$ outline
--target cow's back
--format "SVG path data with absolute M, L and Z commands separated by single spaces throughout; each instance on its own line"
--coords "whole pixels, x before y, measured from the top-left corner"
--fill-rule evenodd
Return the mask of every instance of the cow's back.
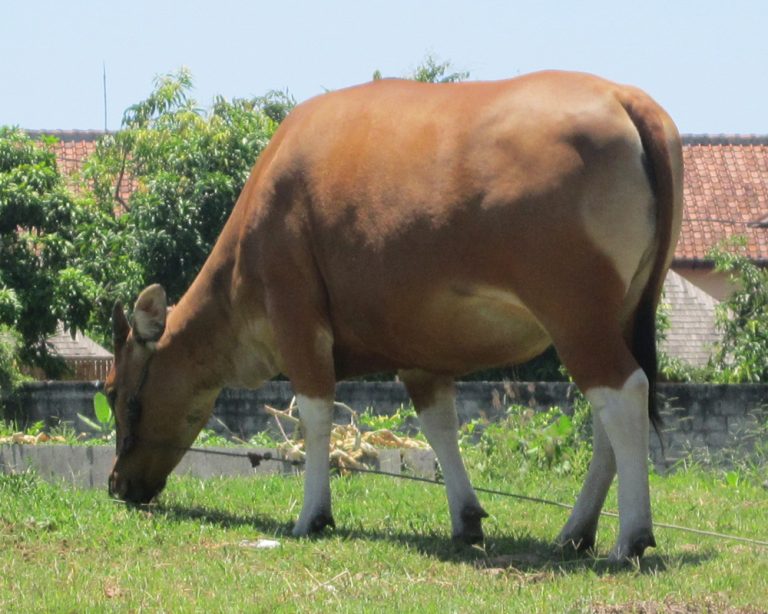
M 259 270 L 267 279 L 267 292 L 281 292 L 282 281 L 292 266 L 316 277 L 320 303 L 326 304 L 342 372 L 415 365 L 450 372 L 525 360 L 549 345 L 549 304 L 585 291 L 580 285 L 598 282 L 613 287 L 612 295 L 621 300 L 654 235 L 652 193 L 642 162 L 642 147 L 636 130 L 616 96 L 619 86 L 582 74 L 543 73 L 504 82 L 452 84 L 427 84 L 387 80 L 324 95 L 299 106 L 282 125 L 255 174 L 260 184 L 271 188 L 250 200 L 251 232 L 242 238 L 260 246 L 277 245 L 281 248 L 259 248 Z

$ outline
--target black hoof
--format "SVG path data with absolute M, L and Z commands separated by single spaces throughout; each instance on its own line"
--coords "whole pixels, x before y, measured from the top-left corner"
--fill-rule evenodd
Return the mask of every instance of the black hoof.
M 656 542 L 653 534 L 649 532 L 650 533 L 644 533 L 633 540 L 628 558 L 641 558 L 648 547 L 656 547 Z
M 320 533 L 327 527 L 336 528 L 335 522 L 331 514 L 324 513 L 315 517 L 311 522 L 309 528 L 309 533 L 314 534 Z
M 482 528 L 482 519 L 489 516 L 482 508 L 473 506 L 467 506 L 461 511 L 462 531 L 453 535 L 453 540 L 459 542 L 471 545 L 483 542 L 484 538 L 484 534 Z
M 609 557 L 610 561 L 614 563 L 626 563 L 636 561 L 640 559 L 648 547 L 656 547 L 656 541 L 651 531 L 642 531 L 633 538 L 629 540 L 629 547 L 625 550 L 621 549 L 613 554 Z

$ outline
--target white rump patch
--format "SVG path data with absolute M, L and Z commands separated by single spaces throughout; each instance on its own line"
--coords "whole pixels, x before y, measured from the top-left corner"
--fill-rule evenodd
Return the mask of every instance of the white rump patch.
M 616 161 L 602 183 L 585 196 L 580 206 L 585 231 L 596 247 L 610 259 L 627 289 L 635 275 L 646 251 L 653 241 L 654 227 L 654 196 L 645 170 L 642 163 L 643 149 L 638 135 L 635 151 L 625 154 L 621 161 Z

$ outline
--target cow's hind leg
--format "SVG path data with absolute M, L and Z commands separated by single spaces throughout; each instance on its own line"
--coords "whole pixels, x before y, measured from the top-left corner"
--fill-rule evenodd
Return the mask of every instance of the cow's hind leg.
M 575 506 L 566 524 L 557 539 L 557 543 L 564 547 L 571 547 L 581 552 L 593 549 L 595 545 L 599 518 L 606 496 L 616 472 L 616 466 L 615 457 L 601 420 L 595 412 L 592 416 L 593 430 L 593 454 L 588 473 Z
M 618 561 L 641 556 L 647 547 L 656 545 L 652 528 L 648 473 L 649 424 L 648 407 L 648 379 L 642 370 L 638 369 L 629 377 L 621 388 L 597 387 L 586 390 L 585 395 L 592 405 L 605 430 L 614 452 L 619 479 L 619 505 L 620 525 L 619 536 L 610 556 L 611 560 Z
M 652 528 L 648 473 L 649 418 L 648 411 L 648 378 L 631 355 L 619 331 L 608 326 L 593 330 L 585 324 L 567 344 L 560 339 L 559 351 L 564 363 L 592 406 L 595 425 L 595 446 L 594 457 L 583 488 L 573 512 L 560 536 L 560 541 L 588 547 L 594 540 L 598 516 L 613 475 L 614 461 L 618 477 L 620 527 L 618 539 L 610 555 L 611 560 L 619 561 L 641 556 L 646 548 L 655 545 Z
M 458 443 L 458 421 L 454 400 L 455 395 L 452 378 L 441 377 L 415 370 L 399 372 L 414 403 L 424 433 L 436 454 L 442 470 L 445 483 L 452 524 L 452 535 L 455 540 L 467 543 L 477 543 L 483 541 L 482 520 L 487 514 L 480 505 L 472 486 L 461 458 Z

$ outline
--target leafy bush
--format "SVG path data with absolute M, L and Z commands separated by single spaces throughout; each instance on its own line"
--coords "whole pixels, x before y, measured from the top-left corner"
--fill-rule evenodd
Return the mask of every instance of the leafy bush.
M 710 254 L 715 263 L 716 270 L 727 272 L 735 288 L 731 296 L 719 305 L 717 311 L 717 323 L 723 334 L 722 341 L 718 345 L 710 364 L 714 381 L 721 383 L 768 382 L 768 269 L 758 267 L 745 254 L 745 239 L 738 238 L 716 248 Z
M 9 327 L 0 325 L 0 409 L 3 409 L 8 397 L 27 379 L 22 373 L 20 369 L 20 363 L 18 353 L 18 349 L 20 342 L 20 337 L 17 332 Z
M 482 430 L 477 445 L 464 446 L 472 458 L 474 466 L 488 479 L 500 479 L 509 471 L 551 470 L 558 474 L 580 473 L 586 470 L 591 456 L 591 429 L 589 404 L 580 398 L 575 403 L 573 416 L 565 415 L 560 408 L 555 407 L 543 412 L 537 412 L 530 408 L 518 405 L 509 406 L 505 418 L 498 422 L 484 425 L 484 429 L 479 428 L 477 422 L 464 426 L 464 432 Z
M 405 434 L 410 434 L 418 429 L 418 419 L 413 405 L 402 405 L 392 414 L 388 415 L 375 413 L 372 408 L 367 408 L 363 413 L 358 415 L 357 418 L 359 425 L 365 429 L 374 430 L 387 429 L 394 432 L 399 432 Z
M 18 349 L 19 357 L 26 363 L 42 367 L 52 374 L 62 366 L 50 356 L 45 339 L 56 330 L 58 322 L 64 322 L 68 328 L 83 328 L 90 316 L 93 298 L 98 291 L 88 275 L 67 273 L 75 254 L 75 243 L 82 227 L 90 218 L 90 210 L 73 196 L 59 174 L 53 149 L 54 139 L 34 141 L 18 129 L 0 127 L 0 260 L 3 264 L 0 270 L 0 325 L 13 327 L 23 340 Z
M 117 297 L 126 302 L 146 283 L 161 282 L 174 302 L 187 288 L 207 257 L 237 199 L 254 163 L 293 103 L 287 93 L 274 93 L 252 100 L 216 98 L 209 112 L 202 110 L 190 95 L 193 80 L 187 70 L 158 78 L 150 96 L 126 110 L 121 131 L 102 140 L 86 165 L 85 176 L 91 183 L 95 202 L 105 217 L 104 224 L 93 232 L 103 234 L 90 261 L 107 264 L 104 280 L 124 279 L 127 284 L 113 289 L 110 304 L 104 307 L 103 321 L 107 321 L 111 304 Z M 122 187 L 129 178 L 135 186 L 129 197 L 121 196 Z

